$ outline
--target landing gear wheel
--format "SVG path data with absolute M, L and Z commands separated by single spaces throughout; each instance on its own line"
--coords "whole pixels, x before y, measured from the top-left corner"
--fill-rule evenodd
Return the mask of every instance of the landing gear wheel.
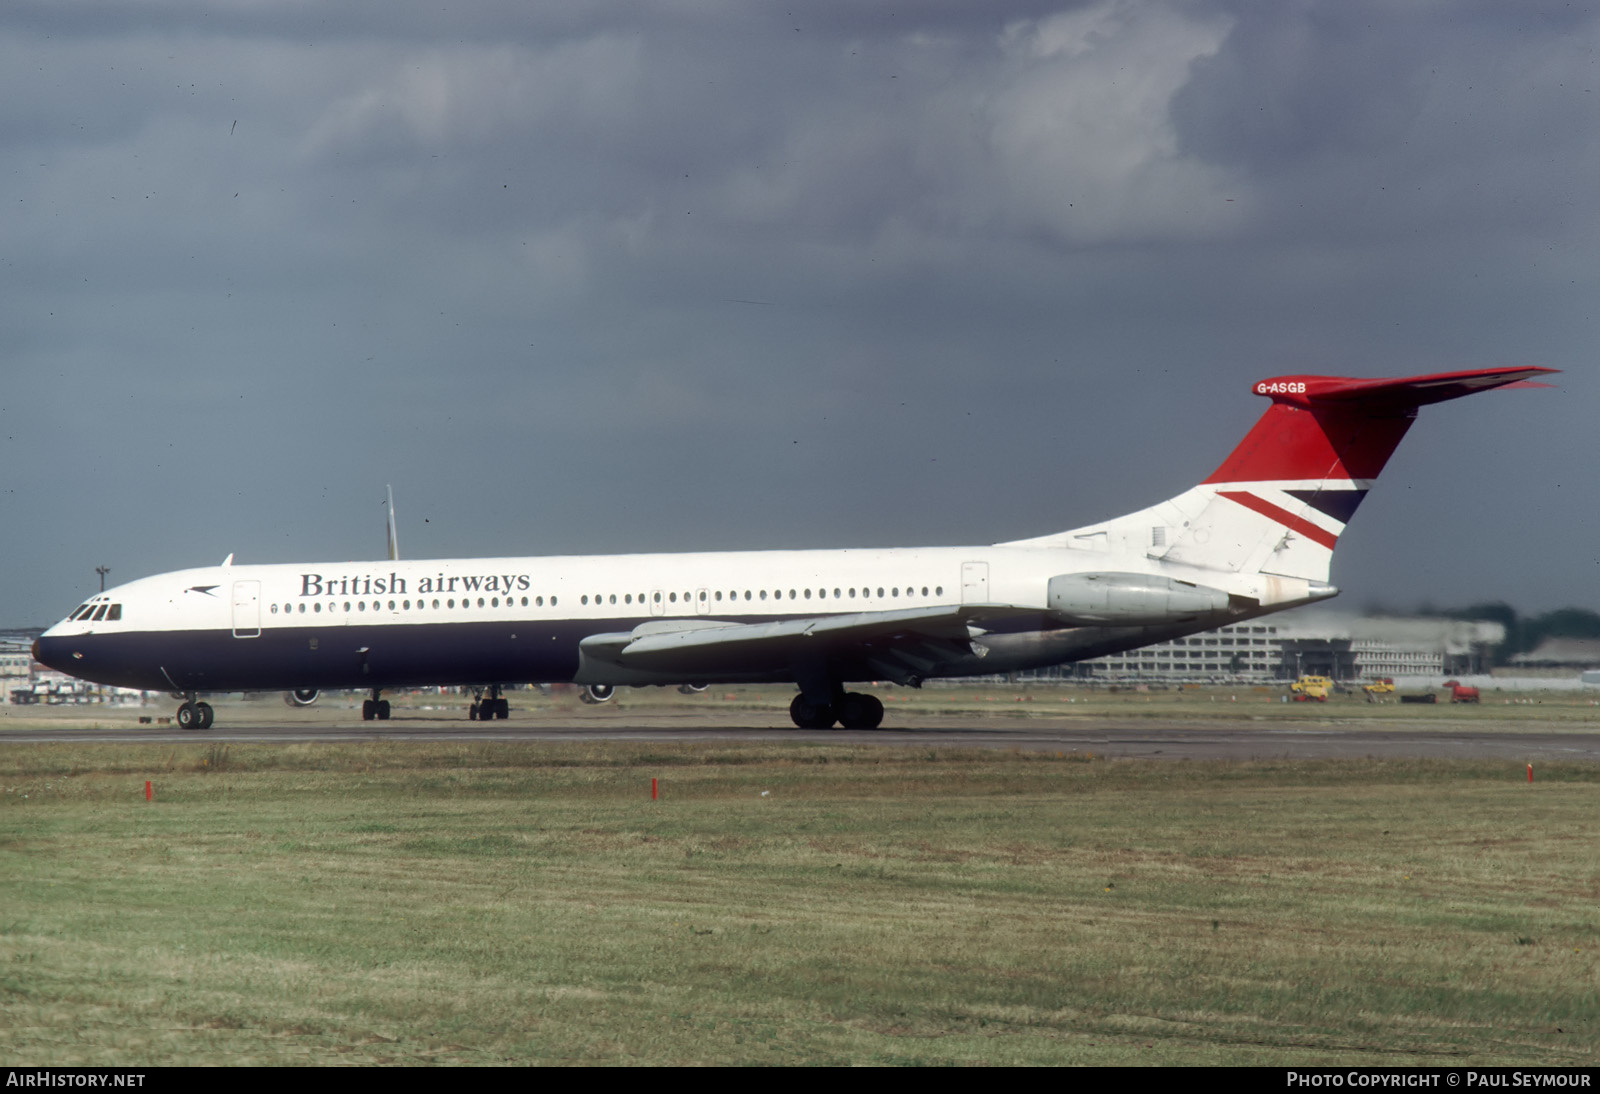
M 374 719 L 376 705 L 372 699 L 363 700 L 361 715 L 363 721 L 370 721 Z
M 214 720 L 214 710 L 208 703 L 200 702 L 194 705 L 199 724 L 196 728 L 206 731 L 212 727 Z
M 829 729 L 834 725 L 836 718 L 833 708 L 828 704 L 818 704 L 808 699 L 803 693 L 796 695 L 790 704 L 790 716 L 797 727 L 804 729 Z
M 878 728 L 884 716 L 884 708 L 882 702 L 873 695 L 862 693 L 847 693 L 838 708 L 839 721 L 846 729 L 859 730 L 869 730 Z
M 195 704 L 186 702 L 177 709 L 176 720 L 179 727 L 185 730 L 192 730 L 201 728 L 200 723 L 200 715 Z
M 468 717 L 470 721 L 474 721 L 479 720 L 480 714 L 480 707 L 479 703 L 475 701 L 469 705 L 468 712 Z
M 376 705 L 376 716 L 378 720 L 386 721 L 390 719 L 391 710 L 389 701 L 385 700 L 379 700 Z
M 509 715 L 509 701 L 504 698 L 500 698 L 487 701 L 490 708 L 490 717 L 495 719 L 506 720 Z

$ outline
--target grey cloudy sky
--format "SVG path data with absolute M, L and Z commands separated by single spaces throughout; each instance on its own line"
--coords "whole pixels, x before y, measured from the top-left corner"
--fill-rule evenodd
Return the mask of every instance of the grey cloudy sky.
M 1087 523 L 1173 495 L 1211 471 L 1265 406 L 1251 381 L 1291 371 L 1380 376 L 1525 363 L 1565 369 L 1558 391 L 1503 392 L 1427 409 L 1343 540 L 1334 567 L 1347 606 L 1506 599 L 1526 610 L 1599 601 L 1595 347 L 1600 344 L 1600 18 L 1592 4 L 1363 0 L 1096 0 L 1092 2 L 494 3 L 12 0 L 0 21 L 0 624 L 47 624 L 98 586 L 94 566 L 111 566 L 113 582 L 191 565 L 381 557 L 384 484 L 394 482 L 407 557 L 693 549 L 993 542 Z

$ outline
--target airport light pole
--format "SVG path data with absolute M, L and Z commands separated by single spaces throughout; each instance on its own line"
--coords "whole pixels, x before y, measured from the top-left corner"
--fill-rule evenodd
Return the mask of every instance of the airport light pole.
M 100 591 L 103 592 L 105 588 L 105 580 L 106 576 L 110 571 L 110 567 L 101 566 L 97 566 L 96 571 L 100 578 Z

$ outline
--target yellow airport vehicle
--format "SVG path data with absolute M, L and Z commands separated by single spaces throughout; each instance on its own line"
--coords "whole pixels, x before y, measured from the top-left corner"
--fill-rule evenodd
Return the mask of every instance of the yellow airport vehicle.
M 1392 696 L 1396 689 L 1392 678 L 1380 678 L 1374 682 L 1363 686 L 1363 690 L 1366 694 L 1368 702 L 1382 702 L 1385 697 Z
M 1329 693 L 1333 688 L 1333 682 L 1329 677 L 1304 675 L 1299 678 L 1290 685 L 1290 690 L 1295 696 L 1295 701 L 1309 701 L 1326 702 Z

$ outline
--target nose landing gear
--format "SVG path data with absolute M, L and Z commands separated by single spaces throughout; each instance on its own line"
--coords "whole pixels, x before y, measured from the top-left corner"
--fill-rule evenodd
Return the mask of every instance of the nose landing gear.
M 390 720 L 390 705 L 388 701 L 380 699 L 380 688 L 372 688 L 372 698 L 363 701 L 362 710 L 362 721 L 381 720 Z
M 184 695 L 185 700 L 176 711 L 176 720 L 179 727 L 185 730 L 206 730 L 211 729 L 214 721 L 214 712 L 209 703 L 195 700 L 195 693 L 189 692 Z

